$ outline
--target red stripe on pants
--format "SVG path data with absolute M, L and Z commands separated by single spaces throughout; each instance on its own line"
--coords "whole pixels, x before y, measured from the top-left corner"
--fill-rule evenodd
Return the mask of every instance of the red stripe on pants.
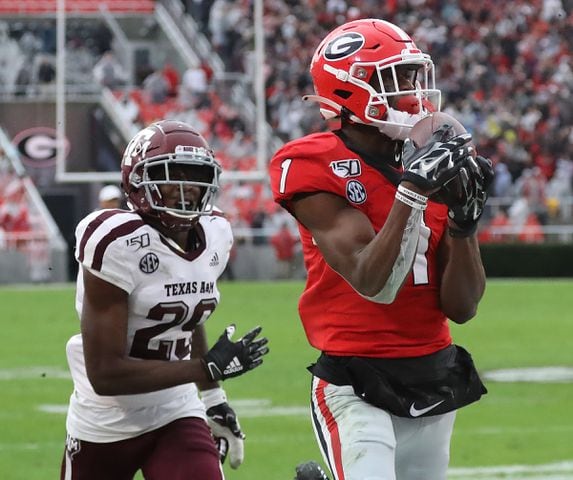
M 334 465 L 336 472 L 334 472 L 338 480 L 345 480 L 344 473 L 342 466 L 341 446 L 338 426 L 334 417 L 326 404 L 324 390 L 328 383 L 320 378 L 316 390 L 317 403 L 321 413 L 325 420 L 330 436 L 330 441 L 333 455 Z

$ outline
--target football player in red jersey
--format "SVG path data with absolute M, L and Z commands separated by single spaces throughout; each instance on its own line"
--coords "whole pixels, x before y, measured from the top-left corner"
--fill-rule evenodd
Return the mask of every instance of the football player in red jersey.
M 440 92 L 434 85 L 434 64 L 402 29 L 384 20 L 366 19 L 349 22 L 333 30 L 317 47 L 310 68 L 316 94 L 305 98 L 318 102 L 323 118 L 339 120 L 339 130 L 308 135 L 285 144 L 271 159 L 270 178 L 275 200 L 298 220 L 308 278 L 299 303 L 299 312 L 309 343 L 322 352 L 317 362 L 309 368 L 313 375 L 311 408 L 316 439 L 336 480 L 438 480 L 446 478 L 450 439 L 457 409 L 479 399 L 486 391 L 466 350 L 452 343 L 447 319 L 463 324 L 474 316 L 486 284 L 475 231 L 487 197 L 486 191 L 492 175 L 490 161 L 476 156 L 469 133 L 454 136 L 451 126 L 442 126 L 424 147 L 417 148 L 407 137 L 413 124 L 440 106 Z M 432 200 L 439 194 L 441 202 Z
M 76 307 L 81 320 L 81 334 L 75 335 L 67 342 L 67 357 L 74 384 L 66 420 L 67 440 L 61 471 L 61 480 L 131 480 L 139 469 L 148 480 L 223 480 L 220 457 L 228 452 L 230 467 L 237 468 L 243 460 L 243 433 L 218 381 L 241 375 L 260 365 L 268 350 L 266 337 L 258 337 L 261 327 L 256 327 L 236 342 L 231 340 L 235 327 L 230 325 L 212 348 L 208 349 L 204 323 L 219 303 L 217 280 L 225 268 L 233 241 L 229 221 L 212 205 L 221 169 L 205 139 L 190 126 L 181 122 L 165 120 L 148 126 L 135 135 L 127 147 L 122 160 L 122 185 L 130 210 L 108 209 L 95 211 L 79 222 L 76 231 L 76 258 L 80 265 L 77 284 Z

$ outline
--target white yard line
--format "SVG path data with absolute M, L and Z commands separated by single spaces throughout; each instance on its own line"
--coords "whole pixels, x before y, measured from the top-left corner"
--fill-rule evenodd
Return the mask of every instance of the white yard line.
M 450 468 L 448 472 L 448 480 L 461 479 L 491 480 L 495 479 L 544 480 L 573 480 L 573 461 L 560 462 L 540 465 L 515 465 L 492 467 L 458 468 Z
M 42 378 L 71 379 L 71 376 L 67 368 L 56 367 L 52 366 L 32 366 L 30 367 L 20 367 L 5 369 L 0 369 L 0 380 L 10 380 L 31 379 Z
M 573 425 L 562 425 L 558 426 L 523 427 L 486 427 L 470 428 L 454 427 L 454 436 L 467 435 L 475 436 L 476 435 L 487 435 L 516 434 L 524 435 L 525 434 L 548 433 L 556 433 L 573 432 Z

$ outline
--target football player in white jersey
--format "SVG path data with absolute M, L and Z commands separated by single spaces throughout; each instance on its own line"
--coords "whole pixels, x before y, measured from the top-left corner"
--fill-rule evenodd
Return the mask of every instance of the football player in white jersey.
M 219 302 L 218 278 L 225 268 L 233 241 L 229 221 L 212 205 L 221 169 L 205 139 L 191 127 L 181 122 L 168 120 L 153 124 L 137 133 L 127 147 L 122 160 L 122 187 L 131 210 L 110 209 L 94 211 L 77 225 L 75 254 L 80 266 L 77 285 L 76 308 L 81 320 L 81 333 L 72 337 L 67 343 L 67 357 L 74 384 L 67 415 L 67 442 L 61 470 L 61 480 L 131 480 L 139 469 L 146 480 L 223 480 L 221 459 L 228 446 L 230 467 L 237 468 L 243 460 L 243 433 L 218 381 L 240 375 L 260 365 L 268 350 L 266 338 L 258 336 L 262 328 L 256 327 L 236 342 L 231 340 L 235 327 L 230 325 L 212 348 L 208 348 L 204 324 Z

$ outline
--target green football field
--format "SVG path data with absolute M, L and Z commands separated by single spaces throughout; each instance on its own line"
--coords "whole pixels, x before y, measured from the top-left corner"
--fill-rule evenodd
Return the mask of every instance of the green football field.
M 453 326 L 454 340 L 471 352 L 489 390 L 483 400 L 459 411 L 452 444 L 450 479 L 495 479 L 558 480 L 573 479 L 573 280 L 514 281 L 491 280 L 476 319 L 463 326 Z M 312 459 L 322 461 L 314 440 L 308 412 L 309 375 L 305 368 L 318 354 L 307 345 L 297 314 L 296 303 L 303 286 L 300 282 L 286 283 L 226 282 L 220 284 L 223 301 L 207 325 L 212 343 L 228 323 L 236 322 L 239 334 L 259 323 L 269 338 L 271 351 L 262 367 L 245 376 L 225 382 L 224 386 L 246 432 L 245 463 L 236 471 L 225 467 L 228 480 L 293 480 L 295 464 Z M 64 351 L 66 340 L 80 328 L 74 309 L 73 285 L 48 287 L 0 287 L 0 314 L 2 346 L 0 352 L 0 480 L 44 480 L 57 478 L 65 434 L 65 406 L 72 387 L 67 371 Z M 505 371 L 505 381 L 494 380 L 496 369 L 527 369 Z

